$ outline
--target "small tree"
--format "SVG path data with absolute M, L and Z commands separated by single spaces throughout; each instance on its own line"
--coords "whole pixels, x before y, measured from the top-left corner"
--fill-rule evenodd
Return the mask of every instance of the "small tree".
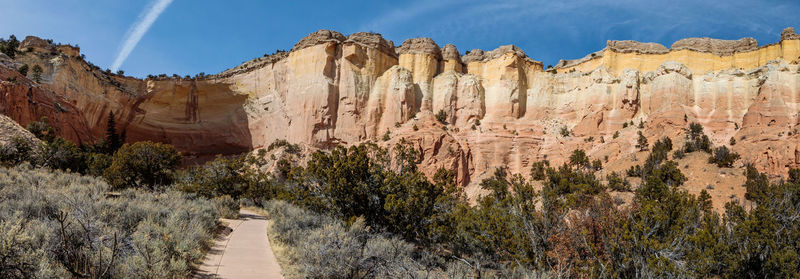
M 15 35 L 10 35 L 8 40 L 4 40 L 0 39 L 0 52 L 1 52 L 7 55 L 11 58 L 15 58 L 16 51 L 20 43 L 16 37 Z
M 35 121 L 28 124 L 26 128 L 29 131 L 38 138 L 48 142 L 52 141 L 55 137 L 55 131 L 49 123 L 48 117 L 43 116 L 39 121 Z
M 570 165 L 574 166 L 574 167 L 587 169 L 591 167 L 591 165 L 589 159 L 584 150 L 580 149 L 575 149 L 577 150 L 574 150 L 569 158 L 569 161 Z
M 19 164 L 26 161 L 30 161 L 31 157 L 33 157 L 32 150 L 32 144 L 27 139 L 17 136 L 16 136 L 7 144 L 0 144 L 0 164 L 8 166 L 15 165 Z
M 132 144 L 124 144 L 113 156 L 111 166 L 104 171 L 104 176 L 111 186 L 117 189 L 130 188 L 144 188 L 155 189 L 159 186 L 164 186 L 172 183 L 174 169 L 178 167 L 181 161 L 181 155 L 173 146 L 166 144 L 145 141 Z
M 709 163 L 714 163 L 719 167 L 723 167 L 728 168 L 732 167 L 734 162 L 740 158 L 740 155 L 736 153 L 731 151 L 725 146 L 722 146 L 715 149 L 712 155 L 709 159 Z
M 696 123 L 691 123 L 689 126 L 689 130 L 687 135 L 687 139 L 684 144 L 684 151 L 688 153 L 700 150 L 705 151 L 711 153 L 711 143 L 709 138 L 703 133 L 703 128 L 700 124 Z
M 616 172 L 612 172 L 607 175 L 608 188 L 609 188 L 615 191 L 622 192 L 630 192 L 631 190 L 631 184 L 627 180 L 622 177 Z
M 40 83 L 42 77 L 41 77 L 43 70 L 39 65 L 34 65 L 32 68 L 32 77 L 35 82 Z
M 23 64 L 17 71 L 23 76 L 27 77 L 28 72 L 29 70 L 29 66 L 27 64 Z
M 602 161 L 600 159 L 596 159 L 592 161 L 592 169 L 596 171 L 598 171 L 602 169 Z
M 116 127 L 114 112 L 110 110 L 107 121 L 106 134 L 107 153 L 112 154 L 122 146 L 123 140 L 119 134 L 117 134 Z
M 644 136 L 643 135 L 641 131 L 639 131 L 638 134 L 638 138 L 636 147 L 639 148 L 640 151 L 644 151 L 648 150 L 649 145 L 646 137 Z
M 531 171 L 531 179 L 536 180 L 544 180 L 546 177 L 546 172 L 550 165 L 549 161 L 547 160 L 543 160 L 545 161 L 539 161 L 532 164 Z
M 732 146 L 736 144 L 736 141 L 734 137 L 731 137 L 729 141 L 729 144 Z

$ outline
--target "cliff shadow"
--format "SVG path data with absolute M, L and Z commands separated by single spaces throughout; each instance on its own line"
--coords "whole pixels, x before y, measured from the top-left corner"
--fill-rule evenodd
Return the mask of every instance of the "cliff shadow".
M 245 107 L 248 99 L 247 95 L 235 94 L 231 88 L 231 84 L 212 79 L 202 80 L 173 80 L 157 81 L 151 93 L 137 99 L 134 103 L 125 128 L 128 143 L 146 140 L 171 144 L 184 155 L 184 164 L 202 163 L 213 159 L 218 155 L 233 155 L 251 151 L 253 146 L 249 120 Z

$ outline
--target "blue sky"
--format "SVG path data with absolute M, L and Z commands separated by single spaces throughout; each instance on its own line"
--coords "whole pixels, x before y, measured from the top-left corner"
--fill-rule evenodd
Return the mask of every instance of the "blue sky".
M 753 37 L 762 45 L 778 41 L 780 32 L 785 27 L 800 27 L 800 1 L 662 1 L 590 0 L 568 1 L 508 0 L 486 1 L 468 0 L 374 1 L 317 1 L 297 0 L 269 1 L 247 0 L 216 1 L 208 0 L 173 0 L 142 38 L 120 67 L 126 74 L 141 77 L 151 74 L 176 74 L 216 73 L 277 49 L 289 49 L 302 37 L 319 29 L 329 29 L 348 34 L 360 31 L 379 32 L 399 46 L 405 38 L 432 37 L 440 46 L 452 42 L 462 51 L 478 48 L 489 50 L 503 44 L 513 44 L 522 48 L 532 59 L 555 65 L 559 59 L 574 59 L 603 48 L 607 40 L 634 40 L 661 43 L 668 47 L 677 39 L 704 36 L 725 39 Z M 35 35 L 60 42 L 80 45 L 88 60 L 103 68 L 111 67 L 134 23 L 145 14 L 155 1 L 71 0 L 0 0 L 0 36 L 16 35 L 21 39 L 26 35 Z

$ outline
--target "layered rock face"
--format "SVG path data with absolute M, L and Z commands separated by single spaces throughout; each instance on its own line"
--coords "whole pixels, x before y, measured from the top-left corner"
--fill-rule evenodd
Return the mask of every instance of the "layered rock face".
M 728 145 L 731 137 L 738 141 L 732 148 L 763 171 L 784 176 L 788 168 L 800 166 L 800 121 L 800 38 L 787 28 L 779 43 L 761 47 L 752 39 L 726 41 L 704 38 L 680 40 L 669 49 L 659 44 L 609 40 L 607 48 L 578 60 L 563 60 L 555 69 L 547 70 L 515 46 L 503 46 L 491 51 L 474 50 L 462 56 L 454 45 L 439 46 L 428 38 L 408 39 L 398 47 L 375 33 L 356 33 L 349 36 L 323 29 L 299 41 L 290 52 L 259 58 L 219 74 L 195 79 L 167 78 L 138 79 L 105 73 L 81 60 L 73 48 L 55 51 L 31 38 L 32 50 L 1 66 L 10 69 L 22 64 L 39 64 L 44 68 L 43 83 L 28 86 L 62 99 L 74 112 L 74 128 L 72 139 L 88 141 L 102 137 L 108 113 L 113 110 L 130 141 L 153 140 L 171 143 L 189 155 L 231 154 L 263 147 L 280 138 L 319 149 L 370 141 L 389 146 L 401 141 L 411 142 L 421 153 L 419 165 L 431 177 L 440 166 L 455 171 L 459 183 L 471 190 L 497 167 L 508 167 L 511 172 L 527 174 L 532 162 L 545 159 L 560 165 L 576 147 L 583 149 L 592 157 L 610 161 L 624 160 L 635 151 L 636 127 L 623 128 L 623 123 L 646 123 L 642 131 L 652 141 L 667 135 L 680 145 L 689 122 L 702 123 L 715 145 Z M 7 104 L 4 113 L 22 123 L 43 113 L 22 105 L 26 91 L 3 85 L 1 104 Z M 434 113 L 445 112 L 445 124 L 435 120 Z M 562 128 L 573 131 L 568 137 L 561 134 Z M 16 116 L 10 110 L 23 111 Z

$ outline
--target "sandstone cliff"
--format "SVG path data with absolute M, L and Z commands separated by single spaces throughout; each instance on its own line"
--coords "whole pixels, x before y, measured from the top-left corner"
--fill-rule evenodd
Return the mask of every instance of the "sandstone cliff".
M 398 47 L 375 33 L 357 33 L 347 36 L 334 31 L 320 30 L 299 41 L 291 51 L 253 60 L 220 74 L 197 78 L 150 78 L 143 80 L 102 72 L 81 59 L 76 48 L 53 48 L 29 36 L 22 45 L 35 47 L 0 66 L 5 73 L 22 63 L 42 65 L 44 71 L 42 84 L 0 85 L 0 111 L 23 123 L 45 116 L 63 119 L 60 131 L 72 139 L 87 141 L 101 138 L 108 113 L 113 110 L 129 140 L 155 140 L 170 143 L 190 155 L 232 154 L 263 147 L 280 138 L 314 148 L 371 141 L 390 146 L 402 139 L 412 142 L 422 154 L 420 166 L 430 176 L 441 166 L 455 171 L 459 183 L 474 189 L 477 182 L 501 165 L 516 173 L 527 173 L 531 163 L 545 158 L 559 164 L 576 148 L 585 149 L 591 157 L 614 161 L 635 154 L 636 127 L 621 128 L 625 122 L 646 122 L 643 132 L 652 141 L 661 136 L 671 136 L 679 145 L 688 122 L 701 122 L 715 145 L 727 145 L 732 136 L 738 143 L 731 148 L 743 155 L 743 159 L 774 175 L 785 175 L 787 168 L 800 166 L 800 135 L 797 130 L 800 119 L 800 38 L 787 28 L 778 43 L 760 47 L 753 39 L 730 41 L 701 38 L 679 40 L 669 49 L 659 44 L 628 41 L 609 41 L 606 48 L 579 60 L 563 61 L 550 71 L 515 46 L 503 46 L 491 51 L 475 50 L 461 56 L 454 45 L 439 46 L 429 38 L 408 39 Z M 445 125 L 436 121 L 433 115 L 441 110 L 447 114 Z M 43 101 L 31 106 L 27 97 L 42 95 Z M 572 131 L 572 136 L 561 136 L 563 126 Z

